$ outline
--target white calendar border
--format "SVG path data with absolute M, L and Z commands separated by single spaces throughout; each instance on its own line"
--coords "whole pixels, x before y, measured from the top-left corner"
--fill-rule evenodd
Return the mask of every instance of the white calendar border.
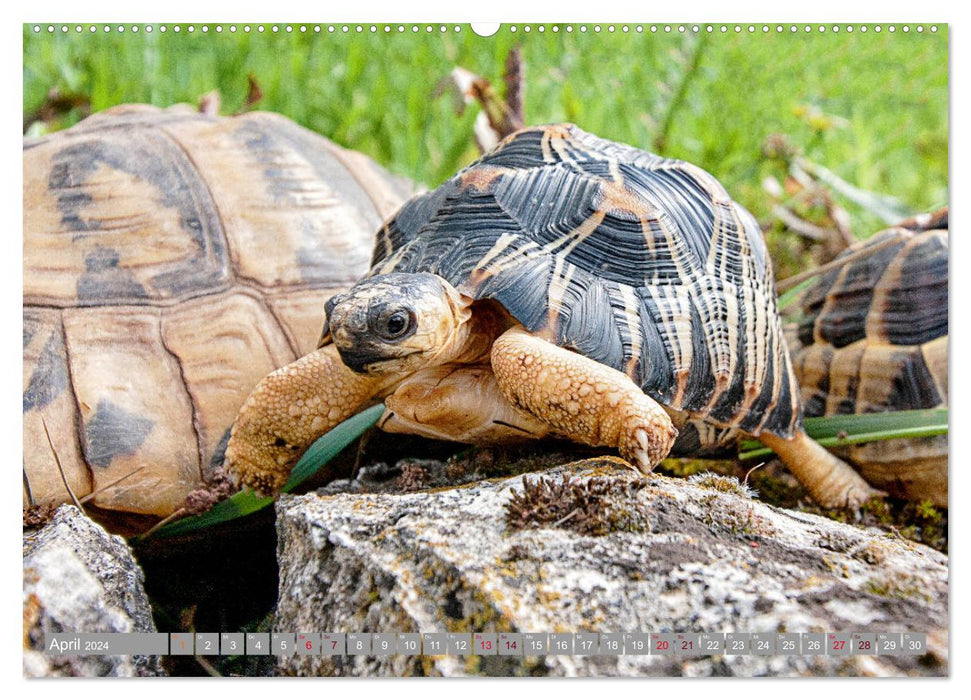
M 949 29 L 951 48 L 951 124 L 969 123 L 971 88 L 968 84 L 971 25 L 955 19 L 954 3 L 932 0 L 918 2 L 887 1 L 864 8 L 844 0 L 816 0 L 795 7 L 774 2 L 721 2 L 698 0 L 690 4 L 570 3 L 563 1 L 459 0 L 404 4 L 387 0 L 373 0 L 366 4 L 239 0 L 230 6 L 173 0 L 155 5 L 51 0 L 41 3 L 19 4 L 6 12 L 3 65 L 14 74 L 4 85 L 22 84 L 22 23 L 47 21 L 70 22 L 110 19 L 114 22 L 211 22 L 217 18 L 258 22 L 288 21 L 457 22 L 481 21 L 550 22 L 761 22 L 864 23 L 957 21 Z M 20 364 L 13 329 L 21 322 L 21 264 L 14 255 L 6 255 L 3 274 L 2 321 L 8 329 L 4 346 L 5 433 L 15 442 L 21 423 L 18 409 L 11 399 Z M 950 682 L 930 685 L 920 681 L 882 682 L 872 688 L 856 680 L 853 689 L 893 699 L 929 690 L 938 698 L 954 694 L 958 679 L 967 679 L 968 671 L 956 655 L 954 630 L 965 630 L 968 606 L 960 596 L 952 596 Z M 4 209 L 7 226 L 19 232 L 22 219 L 21 153 L 20 134 L 22 115 L 9 107 L 4 114 Z M 611 689 L 642 693 L 677 693 L 679 698 L 718 692 L 708 683 L 692 683 L 674 679 L 621 679 L 557 684 L 554 691 L 565 698 L 587 697 L 608 682 Z M 105 679 L 85 682 L 85 688 L 102 695 L 137 693 L 141 698 L 171 697 L 174 692 L 226 692 L 196 679 L 119 681 Z M 5 678 L 22 678 L 22 658 L 16 631 L 23 625 L 16 610 L 22 583 L 15 567 L 7 566 L 4 580 L 5 645 L 2 668 Z M 429 699 L 461 696 L 474 699 L 509 693 L 511 683 L 483 680 L 470 683 L 422 683 L 420 687 L 390 680 L 375 688 L 381 692 L 403 693 L 407 689 Z M 730 690 L 753 698 L 784 693 L 788 699 L 815 698 L 842 682 L 838 679 L 821 679 L 816 682 L 735 680 Z M 949 143 L 951 148 L 950 199 L 956 200 L 950 219 L 962 224 L 968 185 L 969 137 L 952 127 Z M 950 513 L 952 580 L 963 586 L 967 576 L 967 528 L 961 511 Z M 4 531 L 5 561 L 10 562 L 19 550 L 18 489 L 8 488 Z M 951 410 L 963 418 L 968 413 L 964 401 L 971 369 L 954 362 L 950 374 Z M 79 689 L 59 682 L 35 681 L 17 688 L 36 697 L 63 697 Z M 951 465 L 964 465 L 970 455 L 967 430 L 951 432 Z M 971 263 L 971 245 L 957 235 L 952 241 L 952 268 L 960 272 Z M 968 321 L 951 324 L 952 357 L 963 357 L 969 342 Z M 971 275 L 960 273 L 950 277 L 952 302 L 971 298 Z M 958 468 L 951 470 L 951 499 L 963 504 L 969 477 Z M 266 693 L 263 678 L 232 687 L 231 693 Z M 349 686 L 336 688 L 296 689 L 300 692 L 347 692 Z M 328 679 L 319 682 L 348 684 L 352 680 Z M 532 687 L 523 689 L 532 694 L 549 690 Z M 16 450 L 6 461 L 17 462 Z M 8 479 L 15 478 L 8 463 Z

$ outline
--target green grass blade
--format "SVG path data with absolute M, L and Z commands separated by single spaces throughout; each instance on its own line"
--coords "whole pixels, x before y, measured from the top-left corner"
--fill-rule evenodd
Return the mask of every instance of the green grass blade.
M 384 404 L 377 404 L 355 415 L 338 425 L 315 442 L 300 459 L 294 468 L 288 481 L 282 490 L 289 492 L 312 475 L 368 429 L 375 425 L 384 411 Z
M 273 502 L 273 497 L 261 497 L 250 491 L 241 491 L 229 498 L 216 504 L 206 512 L 200 515 L 190 516 L 168 524 L 152 532 L 150 536 L 155 537 L 170 537 L 184 534 L 246 516 L 259 511 Z
M 948 408 L 936 408 L 932 409 L 887 412 L 855 415 L 843 415 L 805 418 L 805 426 L 808 434 L 815 439 L 838 437 L 842 431 L 848 434 L 883 432 L 891 432 L 898 429 L 905 430 L 919 428 L 940 427 L 946 433 L 948 422 Z
M 948 408 L 932 409 L 808 418 L 804 421 L 807 433 L 824 447 L 837 447 L 881 440 L 929 437 L 948 433 Z M 745 440 L 741 443 L 739 459 L 745 460 L 771 455 L 772 451 L 757 440 Z
M 384 410 L 382 403 L 359 413 L 343 422 L 317 440 L 299 460 L 282 491 L 287 492 L 291 491 L 312 475 L 378 421 Z M 153 532 L 152 536 L 170 537 L 184 534 L 246 516 L 263 509 L 275 500 L 271 497 L 261 497 L 246 489 L 215 505 L 208 512 L 195 516 L 190 516 L 166 525 Z

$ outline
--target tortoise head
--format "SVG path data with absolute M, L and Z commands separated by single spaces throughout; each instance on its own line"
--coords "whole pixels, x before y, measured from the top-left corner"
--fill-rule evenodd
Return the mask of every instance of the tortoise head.
M 393 273 L 365 279 L 346 293 L 334 297 L 327 304 L 327 321 L 323 335 L 329 334 L 344 364 L 355 372 L 366 374 L 408 373 L 422 367 L 448 362 L 461 351 L 468 336 L 468 321 L 471 315 L 470 302 L 445 280 L 430 273 Z

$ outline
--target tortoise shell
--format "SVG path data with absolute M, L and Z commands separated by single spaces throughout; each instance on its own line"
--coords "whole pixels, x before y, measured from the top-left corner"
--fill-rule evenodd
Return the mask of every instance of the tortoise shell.
M 651 397 L 674 410 L 720 428 L 700 442 L 727 437 L 734 429 L 790 437 L 801 423 L 799 395 L 776 308 L 773 275 L 759 227 L 751 214 L 732 200 L 717 180 L 699 167 L 596 137 L 568 124 L 522 129 L 437 189 L 413 198 L 379 231 L 370 273 L 427 272 L 437 274 L 474 300 L 494 300 L 529 331 L 628 374 Z M 696 450 L 700 438 L 690 422 L 674 449 Z
M 221 462 L 231 425 L 246 396 L 265 374 L 312 350 L 324 299 L 354 282 L 367 268 L 373 233 L 411 191 L 362 155 L 347 151 L 278 115 L 257 112 L 230 118 L 206 116 L 183 106 L 165 110 L 132 104 L 102 112 L 65 131 L 24 143 L 23 407 L 25 504 L 68 501 L 60 470 L 78 498 L 97 491 L 92 504 L 103 509 L 164 516 L 181 507 L 190 491 L 200 486 Z
M 806 415 L 856 414 L 947 406 L 948 387 L 947 349 L 948 337 L 948 218 L 947 209 L 903 222 L 847 249 L 836 261 L 848 260 L 820 276 L 801 298 L 802 316 L 793 345 L 793 365 L 799 378 Z M 846 455 L 870 482 L 899 497 L 930 500 L 945 506 L 947 502 L 947 435 L 927 439 L 882 441 L 850 447 Z

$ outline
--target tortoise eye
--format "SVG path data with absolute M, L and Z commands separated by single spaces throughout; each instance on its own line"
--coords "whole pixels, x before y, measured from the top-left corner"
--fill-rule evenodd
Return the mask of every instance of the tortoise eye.
M 408 310 L 399 308 L 382 315 L 378 318 L 374 330 L 382 339 L 390 341 L 399 340 L 408 335 L 416 328 L 416 320 L 414 314 Z

